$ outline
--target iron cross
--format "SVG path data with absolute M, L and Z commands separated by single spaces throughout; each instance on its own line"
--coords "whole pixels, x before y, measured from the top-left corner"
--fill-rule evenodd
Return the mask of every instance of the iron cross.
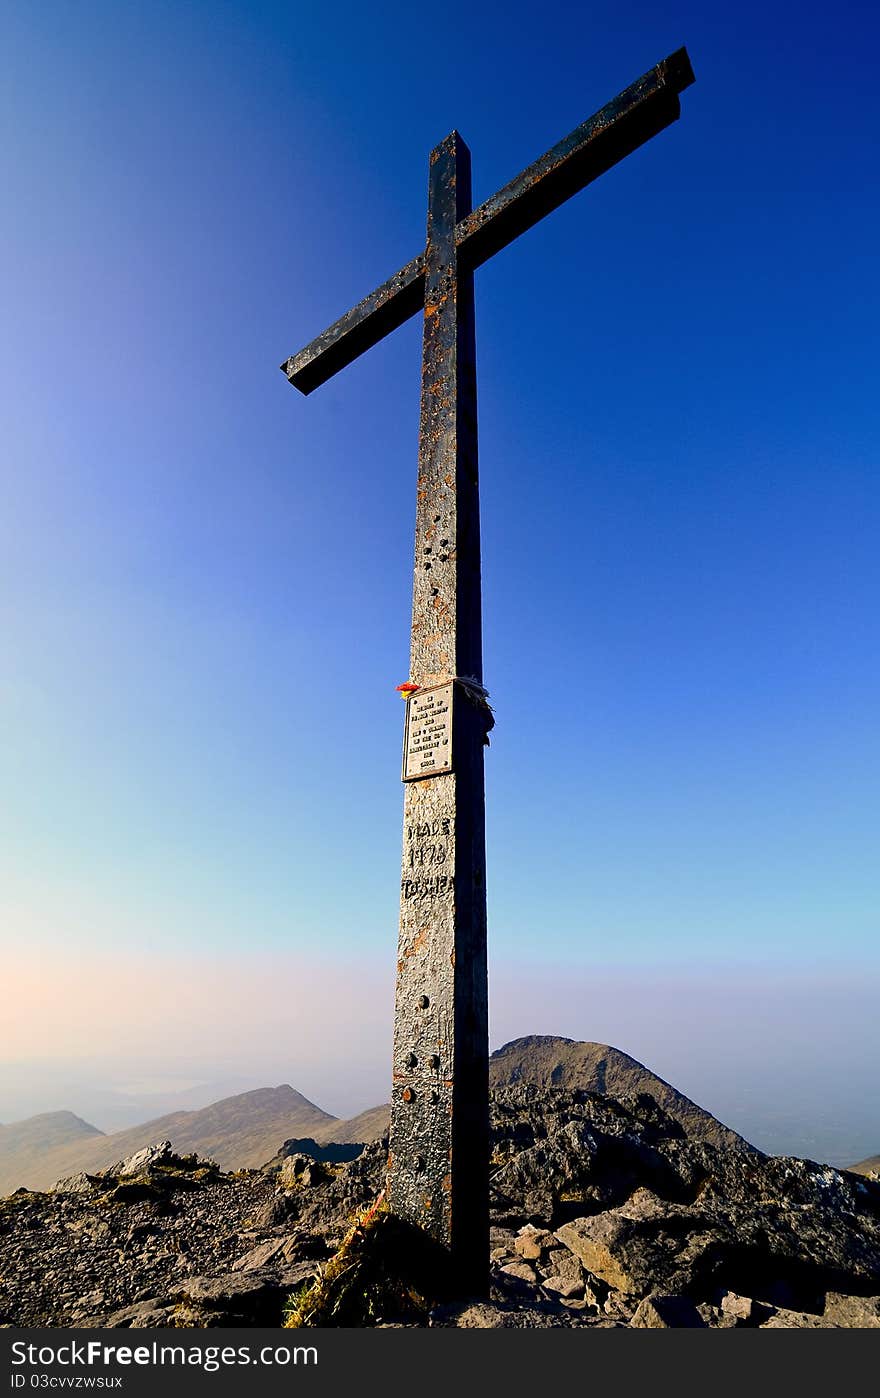
M 430 155 L 426 249 L 281 367 L 293 385 L 307 394 L 420 310 L 424 319 L 410 681 L 419 688 L 407 701 L 403 856 L 394 1035 L 388 1201 L 396 1215 L 428 1233 L 448 1258 L 457 1289 L 479 1295 L 487 1287 L 489 1159 L 485 853 L 483 756 L 488 723 L 482 672 L 480 558 L 473 272 L 488 258 L 680 116 L 679 94 L 695 80 L 683 47 L 648 72 L 479 207 L 471 209 L 470 152 L 454 131 Z

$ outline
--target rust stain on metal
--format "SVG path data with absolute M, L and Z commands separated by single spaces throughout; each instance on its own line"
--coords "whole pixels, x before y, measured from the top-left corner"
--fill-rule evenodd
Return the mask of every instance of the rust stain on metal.
M 415 955 L 426 948 L 428 933 L 429 929 L 423 928 L 417 935 L 408 947 L 404 949 L 404 957 L 407 958 Z
M 454 244 L 459 257 L 472 271 L 581 189 L 680 117 L 679 95 L 695 80 L 686 50 L 681 48 L 649 71 L 483 203 L 459 217 L 454 228 Z M 290 383 L 306 395 L 425 307 L 426 251 L 418 255 L 298 353 L 288 358 L 281 366 Z M 455 132 L 430 155 L 431 174 L 454 140 L 461 141 Z M 448 188 L 458 203 L 457 180 L 454 176 Z

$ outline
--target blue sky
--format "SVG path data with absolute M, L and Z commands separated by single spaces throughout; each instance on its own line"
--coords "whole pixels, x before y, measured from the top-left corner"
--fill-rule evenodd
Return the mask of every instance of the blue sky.
M 688 1063 L 709 1106 L 740 1041 L 764 1042 L 763 984 L 784 986 L 805 1092 L 829 1043 L 842 1071 L 854 1072 L 880 1045 L 858 1003 L 878 984 L 878 530 L 875 13 L 865 5 L 766 5 L 450 5 L 435 30 L 408 6 L 140 3 L 14 4 L 0 20 L 3 217 L 0 510 L 0 936 L 38 976 L 29 1023 L 41 1021 L 40 984 L 103 977 L 108 1042 L 139 1014 L 117 973 L 148 951 L 173 987 L 177 966 L 224 965 L 230 979 L 284 962 L 309 966 L 308 993 L 332 1018 L 341 987 L 375 976 L 374 1007 L 346 1010 L 345 1044 L 371 1065 L 354 1093 L 343 1054 L 323 1088 L 351 1111 L 383 1096 L 397 912 L 402 707 L 393 690 L 407 672 L 420 335 L 415 319 L 306 400 L 287 386 L 276 366 L 421 248 L 428 151 L 454 126 L 470 144 L 479 201 L 674 48 L 687 43 L 697 77 L 678 122 L 479 271 L 477 281 L 486 673 L 498 719 L 487 768 L 493 1029 L 609 1038 L 688 1090 Z M 689 1045 L 625 1008 L 661 975 Z M 300 1040 L 287 1053 L 282 1043 L 251 1062 L 306 1090 Z M 87 1054 L 75 1007 L 42 1038 L 49 1056 Z M 692 1007 L 736 981 L 738 1017 L 716 1033 Z M 198 1054 L 179 1037 L 173 996 L 160 1009 L 163 1049 L 188 1075 Z M 334 741 L 334 708 L 355 687 L 363 722 L 355 745 Z M 820 1046 L 809 1032 L 823 975 L 836 986 Z M 618 985 L 619 1020 L 589 995 L 592 972 Z M 225 1034 L 207 994 L 200 1010 L 207 1059 Z M 24 1029 L 0 1053 L 20 1071 L 36 1052 Z M 241 1033 L 262 1014 L 252 986 Z M 548 987 L 536 1023 L 529 986 Z M 580 1011 L 565 999 L 572 982 L 585 987 Z M 132 1062 L 151 1052 L 147 1036 L 130 1044 Z

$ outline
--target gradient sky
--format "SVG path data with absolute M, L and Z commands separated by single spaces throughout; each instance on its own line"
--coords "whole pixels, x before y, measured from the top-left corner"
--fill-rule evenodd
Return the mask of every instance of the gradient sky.
M 423 246 L 428 151 L 454 126 L 471 146 L 478 202 L 674 48 L 687 43 L 697 77 L 676 124 L 481 269 L 477 277 L 486 676 L 498 717 L 487 767 L 493 1046 L 523 1032 L 615 1042 L 771 1149 L 805 1149 L 821 1113 L 828 1157 L 880 1151 L 880 1105 L 870 1065 L 878 1058 L 878 540 L 876 11 L 864 4 L 658 4 L 448 4 L 442 22 L 408 5 L 11 1 L 0 20 L 3 215 L 0 512 L 0 925 L 5 963 L 0 1118 L 79 1102 L 50 1100 L 46 1073 L 93 1085 L 118 1075 L 287 1081 L 342 1115 L 387 1095 L 401 821 L 399 684 L 407 675 L 420 347 L 417 318 L 305 400 L 276 367 Z M 334 741 L 334 712 L 357 689 L 357 741 Z

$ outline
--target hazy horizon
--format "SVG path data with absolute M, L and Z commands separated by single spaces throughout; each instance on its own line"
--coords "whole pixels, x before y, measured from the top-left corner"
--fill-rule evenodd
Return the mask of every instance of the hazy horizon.
M 65 967 L 64 992 L 45 1008 L 71 1048 L 63 1060 L 38 1056 L 39 1026 L 28 1037 L 26 1011 L 13 1012 L 10 1026 L 29 1050 L 13 1062 L 0 1060 L 0 1120 L 5 1124 L 45 1111 L 69 1109 L 102 1130 L 113 1131 L 179 1110 L 193 1109 L 237 1092 L 287 1083 L 321 1108 L 343 1119 L 388 1099 L 393 970 L 362 963 L 343 978 L 336 967 L 315 962 L 295 975 L 290 958 L 276 958 L 232 975 L 223 957 L 203 969 L 179 957 L 157 967 L 142 963 Z M 716 972 L 683 968 L 569 968 L 567 975 L 541 964 L 493 965 L 492 972 L 491 1048 L 532 1033 L 607 1042 L 635 1058 L 769 1153 L 805 1155 L 842 1166 L 880 1151 L 880 1095 L 875 1067 L 880 1058 L 880 1026 L 876 1014 L 880 977 L 845 978 L 831 970 L 794 975 L 756 966 Z M 99 1005 L 112 1050 L 97 1051 L 89 1026 Z

